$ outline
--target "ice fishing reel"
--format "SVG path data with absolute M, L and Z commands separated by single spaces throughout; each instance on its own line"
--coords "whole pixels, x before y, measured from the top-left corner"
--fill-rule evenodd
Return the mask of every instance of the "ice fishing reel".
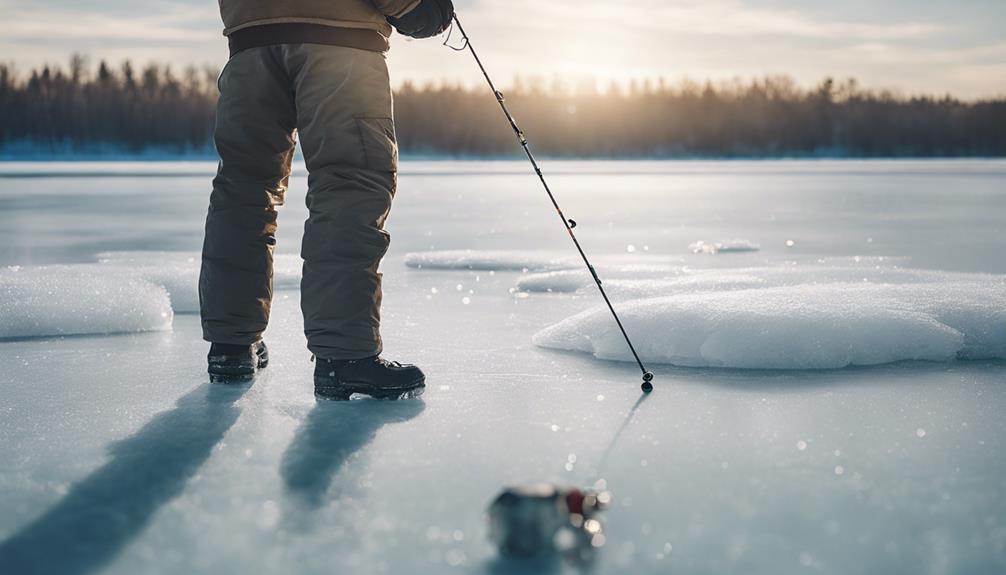
M 584 560 L 589 559 L 595 549 L 603 545 L 605 540 L 602 530 L 602 525 L 597 516 L 612 500 L 608 491 L 583 490 L 573 487 L 563 487 L 550 484 L 538 484 L 505 488 L 490 505 L 488 510 L 489 536 L 504 556 L 524 558 L 553 554 Z

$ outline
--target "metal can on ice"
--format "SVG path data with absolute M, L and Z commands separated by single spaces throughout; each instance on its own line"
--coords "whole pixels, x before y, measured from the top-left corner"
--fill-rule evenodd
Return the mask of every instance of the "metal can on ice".
M 604 541 L 601 524 L 596 515 L 610 502 L 612 496 L 606 491 L 583 490 L 573 487 L 564 487 L 547 484 L 509 487 L 501 492 L 489 506 L 489 538 L 497 545 L 503 555 L 519 557 L 528 557 L 549 552 L 578 552 L 599 547 Z

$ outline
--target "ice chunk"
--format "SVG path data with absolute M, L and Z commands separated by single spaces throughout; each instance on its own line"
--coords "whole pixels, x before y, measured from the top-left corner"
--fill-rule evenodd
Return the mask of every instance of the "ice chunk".
M 742 271 L 721 273 L 694 272 L 685 268 L 671 268 L 663 266 L 639 267 L 627 266 L 600 269 L 599 274 L 608 293 L 624 299 L 662 296 L 676 293 L 712 290 L 739 289 L 764 286 L 767 279 Z M 528 275 L 517 280 L 516 287 L 519 291 L 562 293 L 594 290 L 594 281 L 586 270 L 562 270 Z
M 520 277 L 515 284 L 517 290 L 525 292 L 551 292 L 558 293 L 573 292 L 592 287 L 594 283 L 588 271 L 581 265 L 579 268 L 535 273 Z M 632 281 L 673 277 L 684 273 L 684 267 L 658 263 L 646 264 L 625 264 L 609 263 L 596 265 L 600 277 L 606 287 L 613 282 L 617 283 L 620 279 L 628 279 Z
M 617 266 L 600 268 L 599 272 L 609 294 L 621 299 L 637 299 L 703 291 L 716 291 L 797 285 L 805 283 L 850 283 L 855 282 L 899 284 L 950 281 L 965 281 L 982 276 L 876 265 L 852 265 L 843 261 L 842 265 L 781 266 L 725 269 L 694 269 L 686 267 L 654 266 L 643 268 Z M 587 272 L 578 269 L 526 275 L 517 280 L 517 290 L 532 292 L 572 292 L 593 290 L 593 281 Z
M 166 289 L 125 271 L 102 269 L 95 265 L 77 265 L 36 267 L 13 267 L 0 269 L 0 339 L 13 339 L 50 336 L 101 334 L 170 330 L 173 317 L 172 310 Z
M 569 257 L 553 256 L 537 251 L 487 251 L 465 250 L 449 250 L 408 253 L 405 258 L 405 264 L 411 268 L 493 271 L 543 271 L 569 269 L 576 266 L 577 262 Z
M 585 270 L 572 269 L 532 274 L 520 277 L 516 283 L 517 290 L 525 292 L 555 292 L 560 293 L 577 291 L 592 283 L 590 276 Z M 602 271 L 602 277 L 606 277 Z
M 199 313 L 198 284 L 201 258 L 198 252 L 158 252 L 124 251 L 122 252 L 105 252 L 98 255 L 98 260 L 102 265 L 117 268 L 134 273 L 151 282 L 164 287 L 170 295 L 172 307 L 176 313 Z M 275 254 L 274 259 L 274 270 L 273 285 L 275 290 L 294 289 L 299 287 L 302 260 L 296 254 Z
M 1000 276 L 919 272 L 919 276 L 943 276 L 939 283 L 874 284 L 870 282 L 817 284 L 811 283 L 769 288 L 689 293 L 631 301 L 616 307 L 643 360 L 684 366 L 781 369 L 823 369 L 859 365 L 873 365 L 905 360 L 933 360 L 1006 358 L 1006 279 Z M 597 307 L 542 330 L 532 338 L 537 346 L 587 352 L 603 359 L 631 360 L 629 351 L 606 308 Z
M 751 252 L 760 250 L 760 245 L 745 239 L 734 239 L 720 242 L 708 243 L 700 240 L 689 245 L 689 249 L 694 253 L 700 253 L 711 254 L 735 252 Z

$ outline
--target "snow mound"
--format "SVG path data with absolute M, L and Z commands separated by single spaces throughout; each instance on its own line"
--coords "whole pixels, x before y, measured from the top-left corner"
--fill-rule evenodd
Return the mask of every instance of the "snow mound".
M 169 298 L 165 289 L 132 274 L 114 270 L 103 270 L 93 265 L 68 265 L 25 268 L 14 266 L 0 269 L 0 339 L 16 339 L 36 337 L 100 334 L 171 330 L 173 314 Z
M 632 292 L 647 297 L 615 305 L 643 361 L 684 366 L 765 369 L 827 369 L 858 365 L 873 365 L 906 360 L 948 361 L 955 359 L 1006 358 L 1006 276 L 901 270 L 888 270 L 897 283 L 847 282 L 833 280 L 851 274 L 849 269 L 791 271 L 749 269 L 698 274 L 711 285 L 722 279 L 720 288 L 675 285 L 674 281 L 636 280 L 620 287 L 613 281 L 613 291 Z M 533 342 L 541 347 L 587 352 L 599 358 L 628 361 L 632 358 L 606 307 L 597 307 L 548 327 L 534 336 Z M 735 289 L 727 286 L 746 275 L 766 287 Z M 804 281 L 790 285 L 773 285 L 784 279 Z M 664 297 L 649 297 L 664 289 Z
M 122 251 L 124 252 L 105 252 L 98 255 L 98 260 L 106 269 L 113 268 L 134 274 L 153 283 L 165 287 L 170 297 L 172 307 L 176 313 L 199 313 L 198 280 L 201 262 L 200 254 L 195 252 Z M 301 275 L 301 258 L 293 254 L 275 254 L 274 259 L 274 290 L 298 289 Z
M 405 263 L 408 267 L 420 269 L 494 271 L 546 271 L 568 269 L 576 266 L 578 262 L 568 257 L 555 257 L 536 251 L 487 251 L 465 250 L 448 250 L 408 253 L 405 257 Z
M 709 243 L 700 240 L 689 245 L 689 249 L 694 253 L 704 253 L 706 254 L 752 252 L 760 250 L 760 245 L 744 239 L 735 239 L 721 242 Z

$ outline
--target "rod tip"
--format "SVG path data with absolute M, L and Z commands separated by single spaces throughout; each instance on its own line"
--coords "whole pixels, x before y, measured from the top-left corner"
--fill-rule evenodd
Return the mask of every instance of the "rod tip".
M 654 376 L 652 372 L 647 371 L 643 374 L 642 378 L 644 382 L 650 382 L 652 381 Z
M 642 391 L 645 393 L 649 393 L 653 390 L 653 386 L 651 382 L 649 381 L 644 381 L 641 386 Z

